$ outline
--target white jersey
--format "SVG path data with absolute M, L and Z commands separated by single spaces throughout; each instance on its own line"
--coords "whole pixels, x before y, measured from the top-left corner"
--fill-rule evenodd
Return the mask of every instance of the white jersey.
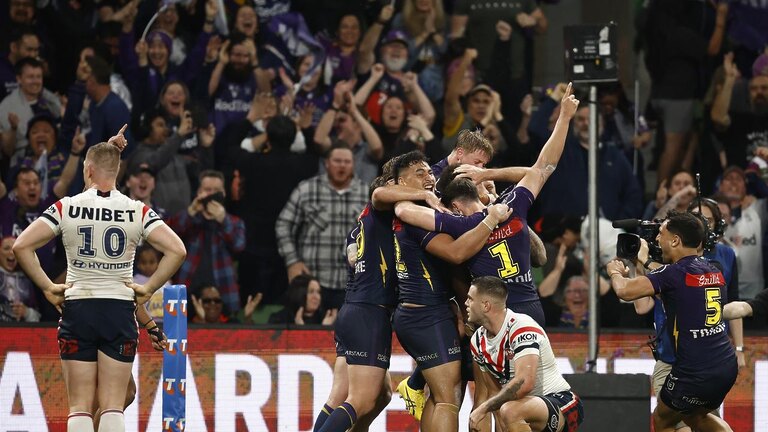
M 538 396 L 570 390 L 570 386 L 561 375 L 557 367 L 554 354 L 547 336 L 543 329 L 528 315 L 519 314 L 507 309 L 506 317 L 499 333 L 492 338 L 488 336 L 487 331 L 484 327 L 480 327 L 473 335 L 471 341 L 471 348 L 473 359 L 484 373 L 490 373 L 502 386 L 509 382 L 514 376 L 514 360 L 529 355 L 537 355 L 539 359 L 535 386 L 530 395 Z
M 141 202 L 133 200 L 116 190 L 105 193 L 92 188 L 73 197 L 65 197 L 55 203 L 41 215 L 41 219 L 49 225 L 56 235 L 61 234 L 68 264 L 66 282 L 73 286 L 65 291 L 65 300 L 96 298 L 107 298 L 123 300 L 134 300 L 135 292 L 125 284 L 132 282 L 134 257 L 137 245 L 155 229 L 163 223 L 156 213 Z

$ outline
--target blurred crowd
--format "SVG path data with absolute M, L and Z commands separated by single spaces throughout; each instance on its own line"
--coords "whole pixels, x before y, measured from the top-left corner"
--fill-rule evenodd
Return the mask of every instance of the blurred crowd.
M 481 1 L 477 0 L 7 0 L 0 15 L 0 321 L 55 321 L 59 316 L 17 266 L 11 248 L 15 237 L 58 198 L 81 192 L 83 152 L 129 124 L 119 187 L 125 194 L 154 208 L 184 240 L 189 256 L 172 282 L 188 285 L 191 322 L 208 323 L 332 324 L 342 301 L 347 278 L 345 238 L 369 198 L 369 185 L 390 158 L 416 149 L 426 153 L 434 163 L 454 156 L 460 130 L 480 130 L 494 148 L 487 166 L 530 166 L 552 131 L 565 85 L 562 81 L 533 87 L 534 41 L 551 29 L 545 12 L 558 7 L 558 0 Z M 700 193 L 719 202 L 725 223 L 723 240 L 738 252 L 738 296 L 748 300 L 765 287 L 768 210 L 768 7 L 746 2 L 679 0 L 636 1 L 634 57 L 652 86 L 644 101 L 632 101 L 632 83 L 600 84 L 597 104 L 583 103 L 574 119 L 561 162 L 539 196 L 529 218 L 545 243 L 549 262 L 535 275 L 549 325 L 583 329 L 588 313 L 586 270 L 587 159 L 590 105 L 599 110 L 598 151 L 601 262 L 614 257 L 616 235 L 609 221 L 631 218 L 655 219 L 672 209 L 685 210 L 697 194 L 693 173 L 701 173 Z M 606 327 L 643 327 L 650 323 L 619 302 L 605 277 L 601 281 L 601 324 Z M 62 245 L 52 241 L 37 253 L 50 278 L 63 282 L 67 265 Z M 136 254 L 136 281 L 151 276 L 160 254 L 146 244 Z M 163 317 L 160 296 L 148 304 L 152 316 Z

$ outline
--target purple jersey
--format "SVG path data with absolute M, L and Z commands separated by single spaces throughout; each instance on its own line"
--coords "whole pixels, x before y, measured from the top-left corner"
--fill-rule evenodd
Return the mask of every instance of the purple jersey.
M 350 303 L 363 303 L 392 306 L 396 303 L 395 289 L 397 282 L 395 271 L 395 259 L 394 244 L 392 238 L 392 222 L 394 214 L 390 212 L 376 210 L 369 201 L 358 218 L 357 225 L 351 234 L 357 246 L 357 253 L 353 280 L 347 287 L 345 302 Z
M 36 208 L 24 210 L 16 199 L 12 199 L 7 196 L 0 200 L 0 238 L 12 236 L 17 237 L 49 207 L 58 200 L 51 192 L 46 199 L 41 199 Z M 52 240 L 40 248 L 36 252 L 43 269 L 47 270 L 53 259 L 56 249 L 56 238 Z
M 722 318 L 722 305 L 727 303 L 727 293 L 723 288 L 725 284 L 724 276 L 704 257 L 688 256 L 671 265 L 666 265 L 646 275 L 653 285 L 656 293 L 661 295 L 666 314 L 665 332 L 672 342 L 676 358 L 675 369 L 682 373 L 695 375 L 736 356 L 726 332 L 726 326 Z
M 251 76 L 246 81 L 241 83 L 229 81 L 223 76 L 213 99 L 213 109 L 211 115 L 211 120 L 217 131 L 223 131 L 228 124 L 244 119 L 250 108 L 252 99 L 256 89 L 256 84 L 255 77 Z
M 448 162 L 446 157 L 438 162 L 432 165 L 431 168 L 434 176 L 438 181 L 443 171 L 449 166 Z
M 530 259 L 530 239 L 527 224 L 527 213 L 534 199 L 532 193 L 524 187 L 517 187 L 503 193 L 501 197 L 502 202 L 508 205 L 512 211 L 510 218 L 500 224 L 488 238 L 486 246 L 466 262 L 473 277 L 488 276 L 497 276 L 505 282 L 508 290 L 508 305 L 538 300 L 538 296 L 531 272 Z M 480 224 L 487 214 L 485 210 L 466 217 L 436 213 L 435 218 L 436 230 L 457 238 Z
M 446 264 L 439 259 L 426 252 L 425 248 L 437 233 L 424 230 L 405 223 L 395 217 L 392 224 L 395 240 L 395 265 L 398 279 L 399 295 L 398 301 L 402 303 L 409 303 L 421 305 L 439 305 L 446 304 L 448 300 L 447 285 L 443 279 L 447 273 Z

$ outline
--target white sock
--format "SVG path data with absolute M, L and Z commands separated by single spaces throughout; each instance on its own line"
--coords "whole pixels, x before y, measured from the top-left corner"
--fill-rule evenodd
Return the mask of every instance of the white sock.
M 123 411 L 115 409 L 111 409 L 109 410 L 104 410 L 101 414 L 98 432 L 125 432 L 124 416 Z
M 86 412 L 74 412 L 69 414 L 68 418 L 67 427 L 67 432 L 94 432 L 94 428 L 93 419 L 91 414 Z

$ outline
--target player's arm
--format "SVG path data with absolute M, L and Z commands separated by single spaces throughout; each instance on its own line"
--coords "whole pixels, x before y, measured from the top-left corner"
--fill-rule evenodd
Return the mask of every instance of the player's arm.
M 528 227 L 529 235 L 530 239 L 531 257 L 531 265 L 534 267 L 541 267 L 545 265 L 547 261 L 547 256 L 545 247 L 543 242 L 538 236 L 532 228 Z
M 529 354 L 515 359 L 514 364 L 515 373 L 514 378 L 502 387 L 500 391 L 473 410 L 470 416 L 470 430 L 475 430 L 477 425 L 481 424 L 484 419 L 487 418 L 487 414 L 498 410 L 507 402 L 521 399 L 529 394 L 534 388 L 539 359 L 539 355 L 533 354 Z
M 39 217 L 23 231 L 16 240 L 13 246 L 13 252 L 18 262 L 22 269 L 32 282 L 42 290 L 50 302 L 57 306 L 63 302 L 64 298 L 64 291 L 68 286 L 61 284 L 54 284 L 46 274 L 42 268 L 35 251 L 46 244 L 57 235 L 50 226 Z
M 636 277 L 631 279 L 627 277 L 629 269 L 625 266 L 623 262 L 619 260 L 613 260 L 607 264 L 606 268 L 610 278 L 614 290 L 619 298 L 626 301 L 632 301 L 643 297 L 647 297 L 655 295 L 655 289 L 649 278 L 645 276 Z
M 396 184 L 376 188 L 373 193 L 371 199 L 373 206 L 376 210 L 385 211 L 392 210 L 395 204 L 402 201 L 424 201 L 432 208 L 442 211 L 444 208 L 437 197 L 433 192 L 425 190 L 420 190 L 401 185 Z
M 395 215 L 401 220 L 409 224 L 428 231 L 435 231 L 436 224 L 435 221 L 435 212 L 433 209 L 418 205 L 410 201 L 400 201 L 395 206 Z
M 163 222 L 151 231 L 147 238 L 148 243 L 163 254 L 163 256 L 158 264 L 157 269 L 143 286 L 139 286 L 135 284 L 130 285 L 137 293 L 137 299 L 141 305 L 148 300 L 154 292 L 162 286 L 173 276 L 184 261 L 186 254 L 186 249 L 184 244 L 175 232 Z
M 440 258 L 453 264 L 461 264 L 476 254 L 484 247 L 489 236 L 493 231 L 494 227 L 500 222 L 506 220 L 511 214 L 511 210 L 504 204 L 496 204 L 488 208 L 488 214 L 483 220 L 474 227 L 455 239 L 449 235 L 445 234 L 439 234 L 430 240 L 425 249 L 430 253 Z
M 723 318 L 726 320 L 731 320 L 738 319 L 751 316 L 753 315 L 753 310 L 751 306 L 748 302 L 744 301 L 736 301 L 727 304 L 723 306 Z
M 552 134 L 543 147 L 536 162 L 517 185 L 524 187 L 530 191 L 535 199 L 545 183 L 555 170 L 563 151 L 568 132 L 570 122 L 578 107 L 579 102 L 572 94 L 572 84 L 569 84 L 561 101 L 561 108 L 560 113 Z
M 635 307 L 635 312 L 639 315 L 643 315 L 649 312 L 653 309 L 655 301 L 654 301 L 653 297 L 642 297 L 633 301 L 634 309 Z
M 489 392 L 492 390 L 489 386 L 489 374 L 483 371 L 476 362 L 473 362 L 473 374 L 475 381 L 475 392 L 473 398 L 473 411 L 490 398 Z M 490 416 L 486 416 L 477 424 L 475 430 L 483 432 L 491 432 L 491 420 Z

